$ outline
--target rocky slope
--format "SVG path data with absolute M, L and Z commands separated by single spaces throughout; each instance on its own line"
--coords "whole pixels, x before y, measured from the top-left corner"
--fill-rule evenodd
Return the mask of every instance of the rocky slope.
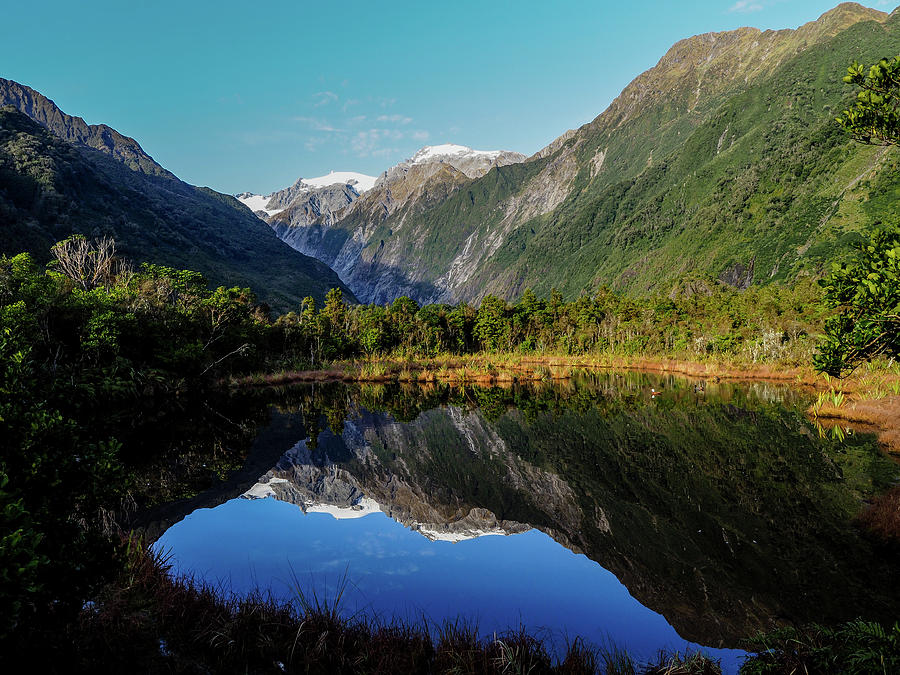
M 874 220 L 900 222 L 900 202 L 893 198 L 900 188 L 894 152 L 854 145 L 834 124 L 833 118 L 853 94 L 840 80 L 851 60 L 870 62 L 895 51 L 900 37 L 900 17 L 846 2 L 796 30 L 762 31 L 752 28 L 693 36 L 674 45 L 655 67 L 637 77 L 601 115 L 579 129 L 568 132 L 524 162 L 494 167 L 474 179 L 456 165 L 444 175 L 446 183 L 406 171 L 404 178 L 423 199 L 396 199 L 396 189 L 373 190 L 330 223 L 314 221 L 290 237 L 295 248 L 330 263 L 362 300 L 384 302 L 406 293 L 421 302 L 475 300 L 490 292 L 514 299 L 528 286 L 546 294 L 555 285 L 569 298 L 604 285 L 633 293 L 667 292 L 679 279 L 705 275 L 739 286 L 818 273 Z M 285 238 L 291 219 L 285 212 L 272 217 L 272 225 Z
M 403 229 L 407 220 L 414 215 L 423 213 L 443 203 L 465 185 L 499 167 L 506 167 L 524 162 L 524 155 L 509 151 L 479 151 L 463 146 L 447 144 L 422 148 L 411 158 L 383 172 L 370 190 L 342 211 L 334 211 L 312 219 L 306 216 L 311 212 L 301 201 L 270 217 L 268 221 L 278 235 L 297 250 L 322 260 L 331 266 L 351 288 L 356 287 L 363 291 L 362 300 L 369 302 L 388 302 L 403 294 L 419 298 L 435 296 L 432 284 L 413 281 L 401 266 L 394 268 L 384 263 L 384 257 L 395 258 L 392 251 L 384 252 L 385 238 L 375 236 L 383 231 L 380 226 L 389 218 L 393 225 L 387 238 Z M 420 240 L 406 240 L 409 246 L 416 247 Z M 417 230 L 409 234 L 415 238 Z
M 134 140 L 121 135 L 108 127 L 89 125 L 60 111 L 53 102 L 29 88 L 5 79 L 0 84 L 0 133 L 0 255 L 29 251 L 46 260 L 51 244 L 76 232 L 90 236 L 108 235 L 115 238 L 122 254 L 138 262 L 147 261 L 202 272 L 213 284 L 249 286 L 264 300 L 279 309 L 294 308 L 306 294 L 322 299 L 330 287 L 346 288 L 325 264 L 294 251 L 278 239 L 269 228 L 232 197 L 184 183 L 153 161 Z
M 147 155 L 134 139 L 124 136 L 107 125 L 88 125 L 81 117 L 73 117 L 61 111 L 52 101 L 33 89 L 11 80 L 0 78 L 0 107 L 11 105 L 45 127 L 58 137 L 73 144 L 100 151 L 118 160 L 133 170 L 150 175 L 170 177 L 175 177 Z
M 265 217 L 274 216 L 288 210 L 285 217 L 293 228 L 305 226 L 319 219 L 328 226 L 337 219 L 339 213 L 359 198 L 360 194 L 352 184 L 339 183 L 333 185 L 304 189 L 293 193 L 293 187 L 272 195 L 266 206 Z

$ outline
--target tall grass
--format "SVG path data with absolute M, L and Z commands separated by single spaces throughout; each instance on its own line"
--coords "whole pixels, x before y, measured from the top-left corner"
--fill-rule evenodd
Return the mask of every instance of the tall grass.
M 591 647 L 579 639 L 569 642 L 559 657 L 552 657 L 545 641 L 521 629 L 482 638 L 476 625 L 453 620 L 433 627 L 425 620 L 414 624 L 359 615 L 348 617 L 340 610 L 347 584 L 346 573 L 330 598 L 300 591 L 297 602 L 285 604 L 259 592 L 242 598 L 185 577 L 173 579 L 167 557 L 134 543 L 129 549 L 126 570 L 86 608 L 70 636 L 77 650 L 66 664 L 37 664 L 39 668 L 69 672 L 222 673 L 386 674 L 405 673 L 510 674 L 630 675 L 640 673 L 719 674 L 719 665 L 702 655 L 663 655 L 654 663 L 641 665 L 623 651 Z

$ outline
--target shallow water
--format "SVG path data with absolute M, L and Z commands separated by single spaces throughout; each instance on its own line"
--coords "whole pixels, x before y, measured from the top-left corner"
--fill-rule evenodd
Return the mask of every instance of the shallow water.
M 339 597 L 341 611 L 438 623 L 463 618 L 487 635 L 524 626 L 558 647 L 577 635 L 599 644 L 615 643 L 641 658 L 652 658 L 662 646 L 674 650 L 702 644 L 732 672 L 738 666 L 743 638 L 778 623 L 888 617 L 897 605 L 892 565 L 857 535 L 850 522 L 863 497 L 897 477 L 896 466 L 881 457 L 870 437 L 852 436 L 841 443 L 819 438 L 801 413 L 807 399 L 786 387 L 764 384 L 743 387 L 633 374 L 601 374 L 554 386 L 469 389 L 335 386 L 298 388 L 283 394 L 251 453 L 284 451 L 273 467 L 214 508 L 197 508 L 166 531 L 155 546 L 171 552 L 175 568 L 242 594 L 259 587 L 287 600 L 301 594 L 331 603 Z

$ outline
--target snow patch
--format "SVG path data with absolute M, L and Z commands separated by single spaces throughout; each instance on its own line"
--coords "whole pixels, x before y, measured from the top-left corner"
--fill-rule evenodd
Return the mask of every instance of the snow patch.
M 248 207 L 252 212 L 263 211 L 270 217 L 282 211 L 284 209 L 269 209 L 267 208 L 271 195 L 265 196 L 246 192 L 235 195 L 237 200 Z
M 272 485 L 283 483 L 288 483 L 287 479 L 277 477 L 273 477 L 268 482 L 258 482 L 247 491 L 240 496 L 244 499 L 259 499 L 271 497 L 276 497 L 276 493 L 272 487 Z
M 326 513 L 339 520 L 360 518 L 371 514 L 381 512 L 379 504 L 374 500 L 368 497 L 364 497 L 350 507 L 339 506 L 319 503 L 313 503 L 305 505 L 305 509 L 306 513 Z
M 332 171 L 324 176 L 313 178 L 305 178 L 301 179 L 304 184 L 316 188 L 324 187 L 337 184 L 341 184 L 352 185 L 359 194 L 371 189 L 375 184 L 377 177 L 367 175 L 355 172 L 343 171 Z
M 469 147 L 455 144 L 443 144 L 432 146 L 426 146 L 419 150 L 409 161 L 413 164 L 423 163 L 446 157 L 458 158 L 467 157 L 484 157 L 491 160 L 495 160 L 501 155 L 503 151 L 485 151 L 475 150 Z
M 484 536 L 508 536 L 507 532 L 499 528 L 486 530 L 479 529 L 475 529 L 451 532 L 435 530 L 420 526 L 417 531 L 431 541 L 445 541 L 453 543 L 473 539 Z

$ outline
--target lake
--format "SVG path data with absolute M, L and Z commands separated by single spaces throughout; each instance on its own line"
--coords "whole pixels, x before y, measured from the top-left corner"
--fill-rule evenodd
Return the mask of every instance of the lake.
M 429 622 L 464 621 L 486 636 L 523 627 L 558 648 L 577 635 L 599 645 L 616 644 L 643 660 L 659 651 L 703 647 L 733 673 L 741 662 L 743 640 L 761 630 L 787 623 L 844 621 L 858 616 L 893 621 L 899 594 L 889 562 L 851 524 L 864 498 L 898 479 L 898 466 L 883 456 L 871 436 L 850 433 L 841 440 L 821 435 L 803 414 L 810 396 L 779 384 L 736 385 L 643 374 L 585 373 L 562 383 L 484 387 L 314 384 L 278 391 L 257 431 L 240 479 L 198 495 L 168 514 L 155 547 L 170 554 L 174 570 L 240 594 L 261 588 L 280 598 L 337 606 L 346 615 Z

